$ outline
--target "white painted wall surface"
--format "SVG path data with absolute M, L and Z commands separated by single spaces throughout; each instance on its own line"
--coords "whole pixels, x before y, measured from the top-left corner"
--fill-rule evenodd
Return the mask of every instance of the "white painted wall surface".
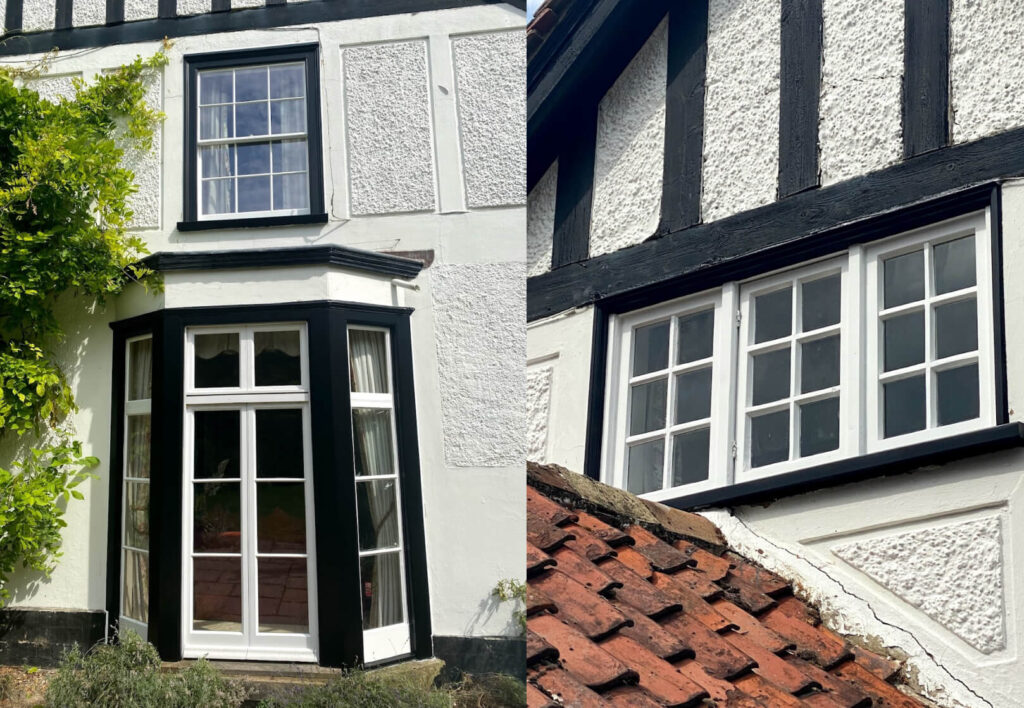
M 590 241 L 590 255 L 595 256 L 621 249 L 641 242 L 654 233 L 660 220 L 660 215 L 665 139 L 665 115 L 668 31 L 667 19 L 662 21 L 598 104 Z
M 904 30 L 903 22 L 904 0 L 825 0 L 823 4 L 823 56 L 819 127 L 819 139 L 821 183 L 827 185 L 888 166 L 902 159 L 902 90 Z
M 527 274 L 532 277 L 549 271 L 551 266 L 558 170 L 558 160 L 556 159 L 529 193 L 527 211 Z

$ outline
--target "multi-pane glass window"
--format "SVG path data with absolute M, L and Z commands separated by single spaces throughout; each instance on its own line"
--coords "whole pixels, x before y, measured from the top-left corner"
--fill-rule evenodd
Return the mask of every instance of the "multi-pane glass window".
M 976 429 L 996 423 L 993 295 L 991 277 L 991 237 L 985 213 L 977 213 L 866 246 L 855 245 L 839 256 L 611 319 L 604 466 L 605 479 L 630 491 L 664 499 L 680 488 L 690 493 Z
M 197 189 L 200 218 L 224 218 L 229 216 L 309 214 L 309 154 L 307 129 L 306 72 L 304 62 L 285 63 L 198 71 Z
M 149 615 L 149 530 L 152 376 L 152 336 L 146 336 L 127 340 L 126 349 L 125 431 L 122 500 L 122 553 L 121 622 L 143 636 L 147 635 Z

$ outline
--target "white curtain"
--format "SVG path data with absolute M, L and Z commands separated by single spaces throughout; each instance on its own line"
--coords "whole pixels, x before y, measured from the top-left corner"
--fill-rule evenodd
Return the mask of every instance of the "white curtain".
M 212 359 L 223 353 L 238 353 L 238 335 L 233 333 L 228 333 L 224 334 L 211 334 L 197 335 L 195 338 L 195 353 L 197 357 L 205 360 Z
M 279 332 L 256 332 L 254 336 L 254 343 L 255 357 L 267 351 L 279 351 L 291 357 L 298 357 L 300 353 L 299 335 L 297 331 L 281 331 Z
M 123 563 L 123 615 L 144 623 L 148 622 L 149 576 L 148 571 L 150 484 L 146 482 L 124 482 L 124 497 L 122 501 L 124 518 L 124 544 L 141 551 L 125 549 Z M 126 477 L 149 478 L 151 450 L 151 417 L 148 413 L 128 416 L 125 421 L 126 450 L 124 472 Z M 143 339 L 129 344 L 128 371 L 129 383 L 128 400 L 144 400 L 152 398 L 152 339 Z
M 385 332 L 353 329 L 349 332 L 350 353 L 351 391 L 361 393 L 387 393 L 387 353 Z
M 148 623 L 148 598 L 149 592 L 148 553 L 142 553 L 130 550 L 125 550 L 124 568 L 123 615 L 143 623 Z
M 152 338 L 132 342 L 129 346 L 129 400 L 143 400 L 151 398 L 152 380 Z

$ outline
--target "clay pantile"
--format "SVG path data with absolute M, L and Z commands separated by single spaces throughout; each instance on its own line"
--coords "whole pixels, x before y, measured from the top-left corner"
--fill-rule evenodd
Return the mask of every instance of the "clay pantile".
M 721 632 L 736 626 L 718 612 L 706 601 L 672 576 L 656 572 L 652 580 L 652 584 L 682 606 L 684 611 L 692 618 L 701 622 L 714 632 Z
M 648 581 L 653 576 L 654 570 L 650 563 L 646 558 L 631 547 L 621 548 L 616 551 L 616 558 L 634 572 Z
M 663 704 L 655 699 L 648 693 L 638 686 L 619 686 L 601 695 L 603 699 L 616 708 L 662 708 Z
M 571 533 L 544 520 L 539 516 L 527 512 L 527 538 L 528 542 L 541 550 L 549 553 L 560 546 L 575 538 Z
M 760 591 L 754 586 L 730 572 L 720 583 L 725 587 L 725 592 L 730 595 L 735 603 L 752 614 L 759 615 L 775 605 L 776 601 L 768 595 Z
M 731 623 L 737 627 L 736 632 L 741 634 L 748 635 L 750 639 L 773 653 L 777 654 L 788 649 L 795 649 L 795 644 L 783 638 L 766 627 L 750 614 L 723 598 L 713 603 L 712 607 Z
M 527 615 L 530 616 L 542 612 L 546 612 L 553 613 L 557 612 L 557 604 L 534 584 L 527 585 Z
M 616 528 L 585 512 L 577 512 L 578 517 L 577 524 L 586 529 L 609 545 L 614 548 L 623 545 L 633 544 L 634 540 L 624 532 Z
M 853 657 L 849 645 L 830 632 L 806 623 L 783 611 L 781 605 L 770 610 L 760 617 L 761 622 L 770 629 L 795 644 L 797 655 L 814 662 L 823 668 L 828 669 L 845 660 Z
M 583 558 L 569 547 L 563 547 L 553 552 L 552 556 L 558 563 L 559 570 L 598 594 L 605 595 L 612 589 L 621 587 L 622 583 L 608 576 L 597 566 L 588 560 Z
M 722 636 L 712 631 L 705 625 L 684 612 L 666 619 L 660 623 L 663 629 L 677 635 L 695 651 L 695 658 L 710 675 L 725 680 L 730 680 L 752 670 L 757 664 L 754 660 L 728 643 Z
M 526 656 L 527 666 L 531 666 L 539 662 L 554 662 L 559 656 L 558 651 L 541 637 L 528 628 L 527 631 L 527 651 Z
M 527 506 L 529 513 L 537 516 L 548 523 L 558 526 L 562 526 L 566 524 L 576 522 L 579 516 L 570 512 L 531 487 L 527 487 Z
M 684 659 L 690 659 L 695 658 L 695 652 L 681 637 L 665 630 L 658 622 L 645 616 L 635 608 L 629 605 L 612 600 L 613 604 L 626 616 L 633 621 L 633 626 L 621 628 L 620 633 L 637 641 L 650 649 L 653 653 L 671 663 Z
M 532 683 L 526 683 L 527 705 L 531 708 L 557 708 L 558 704 L 552 701 L 551 699 Z
M 557 667 L 550 670 L 537 672 L 533 679 L 540 688 L 554 699 L 555 704 L 559 706 L 572 706 L 576 708 L 607 708 L 608 704 L 595 692 L 583 684 L 568 672 Z
M 621 661 L 628 662 L 638 672 L 640 681 L 645 690 L 668 706 L 691 706 L 696 704 L 708 695 L 707 691 L 683 675 L 673 666 L 630 637 L 619 634 L 606 639 L 600 646 Z
M 769 651 L 746 636 L 733 633 L 726 633 L 723 637 L 729 644 L 757 663 L 754 672 L 778 688 L 788 693 L 795 694 L 814 688 L 821 688 L 820 683 L 815 680 L 784 659 Z
M 583 527 L 575 524 L 566 528 L 574 536 L 566 545 L 579 555 L 593 562 L 597 562 L 602 559 L 616 556 L 616 552 L 606 543 Z
M 600 568 L 621 585 L 615 592 L 615 597 L 637 609 L 645 616 L 654 618 L 681 610 L 683 606 L 671 597 L 660 591 L 617 559 L 607 559 L 600 564 Z
M 668 573 L 673 573 L 687 567 L 691 567 L 696 564 L 690 557 L 657 537 L 639 525 L 632 525 L 625 530 L 635 540 L 635 550 L 645 557 L 655 569 Z
M 871 652 L 857 647 L 852 647 L 856 663 L 861 665 L 871 673 L 885 681 L 891 681 L 898 673 L 901 667 L 900 662 L 887 659 Z
M 605 690 L 621 683 L 635 683 L 638 679 L 638 673 L 611 655 L 577 630 L 569 626 L 552 615 L 541 615 L 528 620 L 528 627 L 549 644 L 558 650 L 560 664 L 581 683 L 595 690 Z M 538 681 L 539 685 L 544 686 L 542 682 Z
M 686 541 L 675 541 L 673 544 L 677 549 L 691 557 L 696 562 L 696 569 L 705 573 L 713 581 L 721 580 L 731 569 L 732 565 L 727 559 L 717 556 Z
M 890 684 L 879 678 L 855 661 L 849 661 L 836 668 L 832 673 L 839 678 L 855 685 L 856 688 L 868 694 L 871 698 L 873 708 L 920 708 L 921 704 L 900 691 Z
M 708 692 L 710 699 L 718 704 L 723 704 L 727 702 L 730 694 L 738 691 L 734 684 L 709 675 L 697 661 L 685 661 L 674 664 L 678 671 L 684 676 Z
M 842 708 L 868 708 L 872 703 L 870 697 L 856 686 L 820 669 L 812 664 L 795 657 L 788 658 L 789 663 L 806 675 L 812 678 L 819 684 L 826 695 Z
M 731 552 L 727 552 L 722 558 L 733 565 L 731 573 L 745 582 L 758 591 L 773 597 L 777 597 L 791 592 L 790 584 L 783 578 L 746 560 Z
M 594 640 L 603 637 L 628 624 L 630 621 L 611 605 L 608 600 L 587 588 L 567 575 L 555 569 L 533 580 L 534 585 L 552 600 L 557 607 L 560 618 L 571 623 L 584 634 Z
M 671 575 L 676 582 L 681 583 L 698 595 L 704 599 L 709 601 L 715 598 L 720 597 L 723 593 L 722 587 L 711 581 L 707 575 L 697 570 L 687 568 Z
M 527 541 L 527 576 L 529 577 L 538 573 L 556 564 L 555 560 L 535 546 L 531 543 Z
M 822 691 L 817 691 L 801 696 L 802 705 L 814 708 L 843 708 L 842 704 L 836 701 L 832 695 Z
M 800 708 L 802 704 L 801 700 L 776 687 L 754 672 L 734 681 L 736 686 L 745 693 L 761 701 L 764 705 L 773 708 Z

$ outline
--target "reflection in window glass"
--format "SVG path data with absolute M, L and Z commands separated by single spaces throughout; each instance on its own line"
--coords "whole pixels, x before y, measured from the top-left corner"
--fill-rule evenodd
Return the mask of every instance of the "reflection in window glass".
M 309 629 L 307 562 L 306 558 L 258 558 L 257 562 L 259 605 L 259 616 L 258 631 L 262 633 L 307 633 Z
M 707 480 L 709 472 L 710 432 L 709 427 L 678 434 L 673 437 L 672 486 L 678 486 Z
M 631 445 L 628 450 L 627 473 L 627 490 L 634 494 L 642 494 L 661 489 L 663 484 L 664 452 L 665 440 L 660 438 L 649 442 Z
M 631 390 L 630 417 L 629 431 L 631 436 L 665 428 L 666 414 L 667 380 L 660 379 L 647 383 L 634 385 Z
M 706 310 L 706 311 L 678 318 L 678 323 L 676 364 L 684 364 L 712 357 L 714 310 Z
M 193 559 L 193 630 L 242 632 L 241 557 L 201 557 Z
M 884 307 L 889 308 L 921 300 L 925 297 L 924 282 L 924 252 L 919 250 L 910 253 L 889 258 L 884 261 Z
M 256 491 L 257 511 L 257 546 L 260 553 L 279 553 L 302 554 L 306 552 L 306 517 L 304 483 L 300 482 L 258 482 Z
M 937 399 L 937 421 L 940 426 L 947 425 L 977 418 L 979 414 L 979 376 L 977 363 L 941 371 L 936 373 Z
M 938 295 L 970 287 L 976 285 L 976 269 L 975 260 L 974 237 L 970 236 L 952 241 L 936 244 L 933 249 L 935 294 Z
M 889 438 L 924 429 L 926 424 L 925 376 L 922 374 L 884 384 L 883 388 L 884 410 L 884 437 Z
M 199 388 L 239 387 L 239 333 L 225 333 L 223 334 L 195 334 L 194 339 L 194 387 Z
M 399 552 L 365 556 L 360 559 L 360 566 L 362 586 L 363 630 L 394 625 L 404 621 L 403 592 L 402 584 L 401 557 Z
M 637 376 L 664 369 L 668 366 L 668 348 L 670 324 L 666 322 L 637 328 L 633 334 L 634 348 L 632 374 Z
M 206 410 L 194 412 L 194 467 L 193 474 L 195 478 L 238 478 L 240 474 L 239 460 L 241 415 L 239 410 Z
M 277 478 L 288 477 L 301 478 L 304 473 L 304 448 L 303 411 L 297 407 L 286 409 L 259 409 L 255 410 L 256 424 L 256 478 Z
M 754 302 L 754 340 L 756 344 L 789 336 L 792 331 L 792 287 L 786 288 L 755 297 Z
M 752 417 L 750 422 L 751 434 L 751 467 L 759 467 L 783 461 L 789 459 L 789 432 L 790 422 L 789 409 L 778 412 Z
M 364 551 L 399 547 L 399 512 L 397 504 L 396 485 L 395 479 L 356 482 L 357 508 L 359 527 L 360 549 Z

